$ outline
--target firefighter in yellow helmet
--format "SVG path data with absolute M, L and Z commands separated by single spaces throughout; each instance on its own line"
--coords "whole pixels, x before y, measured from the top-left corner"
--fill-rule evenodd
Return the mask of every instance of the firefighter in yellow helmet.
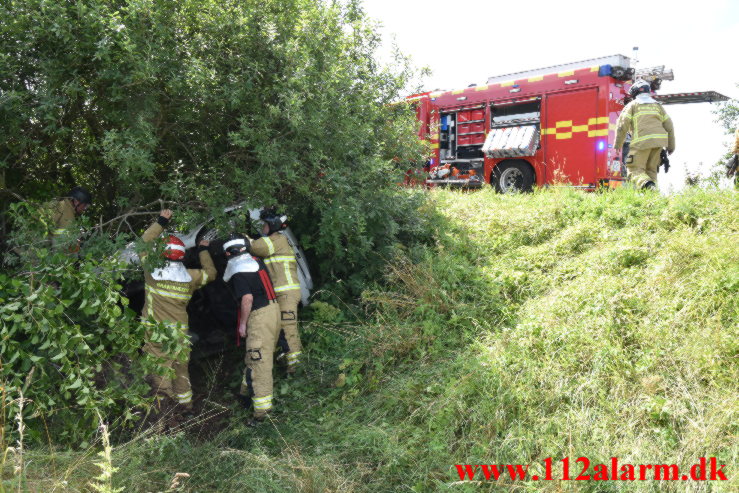
M 59 243 L 60 238 L 66 234 L 77 216 L 83 214 L 92 203 L 92 197 L 89 191 L 82 187 L 77 186 L 71 189 L 66 198 L 52 204 L 52 217 L 53 227 L 51 236 L 52 242 L 55 246 Z M 73 242 L 69 249 L 75 252 L 79 249 L 77 244 Z
M 217 272 L 208 250 L 209 241 L 201 241 L 198 246 L 199 258 L 202 269 L 187 269 L 182 262 L 185 255 L 185 244 L 174 235 L 170 234 L 164 254 L 167 260 L 165 265 L 150 272 L 145 271 L 145 293 L 146 297 L 142 315 L 145 324 L 153 325 L 159 322 L 187 333 L 188 321 L 187 306 L 194 291 L 217 278 Z M 160 396 L 166 396 L 176 401 L 181 412 L 189 412 L 192 408 L 192 392 L 188 369 L 190 348 L 187 344 L 184 355 L 165 354 L 162 345 L 151 340 L 146 340 L 143 350 L 165 361 L 164 365 L 173 370 L 175 375 L 173 379 L 151 374 L 148 378 L 154 392 Z M 172 216 L 172 210 L 165 209 L 161 211 L 157 220 L 145 232 L 142 237 L 144 242 L 151 242 L 161 234 Z
M 289 374 L 294 373 L 302 352 L 302 347 L 298 330 L 298 305 L 301 299 L 301 289 L 298 276 L 296 259 L 292 248 L 282 230 L 286 228 L 287 217 L 279 215 L 272 209 L 263 209 L 260 214 L 260 218 L 264 223 L 262 233 L 263 237 L 256 240 L 251 244 L 251 254 L 263 258 L 273 283 L 280 309 L 280 340 L 281 349 L 287 359 L 287 370 Z
M 615 142 L 615 149 L 621 149 L 627 134 L 632 133 L 628 156 L 624 156 L 624 161 L 628 170 L 628 178 L 638 188 L 642 189 L 655 188 L 656 184 L 662 149 L 666 148 L 668 154 L 672 154 L 675 149 L 675 139 L 673 123 L 661 105 L 650 96 L 651 88 L 650 83 L 643 80 L 637 80 L 630 89 L 630 94 L 634 99 L 623 110 L 618 118 Z
M 233 233 L 223 245 L 224 253 L 228 261 L 223 279 L 229 286 L 237 302 L 238 310 L 237 328 L 239 337 L 246 337 L 245 367 L 240 394 L 246 406 L 253 405 L 254 412 L 252 424 L 264 420 L 273 407 L 273 353 L 278 339 L 280 312 L 277 298 L 264 262 L 260 259 L 252 257 L 249 253 L 249 244 L 244 236 Z

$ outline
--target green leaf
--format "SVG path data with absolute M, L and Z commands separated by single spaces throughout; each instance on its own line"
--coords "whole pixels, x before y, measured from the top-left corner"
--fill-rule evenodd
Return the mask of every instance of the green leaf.
M 0 310 L 5 311 L 15 311 L 19 309 L 21 305 L 21 303 L 17 301 L 5 305 L 5 306 L 1 307 Z
M 66 351 L 62 350 L 62 351 L 53 357 L 50 359 L 54 361 L 59 361 L 67 354 Z

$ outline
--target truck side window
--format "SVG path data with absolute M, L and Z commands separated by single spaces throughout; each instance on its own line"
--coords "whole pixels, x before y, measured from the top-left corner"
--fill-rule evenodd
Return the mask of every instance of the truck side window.
M 522 103 L 493 105 L 491 109 L 491 128 L 523 123 L 538 123 L 540 120 L 541 111 L 540 113 L 541 102 L 538 100 Z

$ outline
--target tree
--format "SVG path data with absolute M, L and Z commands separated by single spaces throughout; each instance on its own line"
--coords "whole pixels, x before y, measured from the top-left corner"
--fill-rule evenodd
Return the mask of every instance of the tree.
M 310 244 L 332 261 L 332 272 L 342 275 L 352 272 L 383 244 L 391 244 L 413 205 L 408 194 L 393 187 L 401 179 L 392 157 L 404 162 L 421 159 L 411 112 L 401 119 L 389 104 L 400 99 L 412 73 L 401 56 L 391 69 L 378 65 L 374 55 L 380 40 L 356 0 L 346 4 L 316 0 L 184 0 L 176 3 L 163 0 L 86 0 L 72 1 L 26 0 L 5 3 L 0 14 L 7 21 L 0 29 L 0 111 L 4 124 L 0 132 L 0 167 L 6 171 L 6 187 L 28 198 L 46 199 L 63 193 L 75 183 L 96 190 L 96 212 L 106 218 L 160 197 L 193 206 L 205 215 L 244 199 L 256 204 L 275 203 L 286 206 L 294 217 L 310 220 L 308 229 L 295 222 L 298 231 L 309 234 Z
M 727 132 L 733 134 L 739 126 L 739 100 L 733 99 L 722 103 L 721 102 L 718 108 L 713 111 L 718 117 L 717 121 L 725 128 Z M 726 160 L 731 158 L 733 153 L 734 139 L 731 139 L 730 148 L 727 152 L 726 159 L 718 163 L 713 173 L 713 181 L 719 183 L 727 173 L 728 165 Z M 735 174 L 734 180 L 735 184 L 739 184 L 739 176 Z
M 727 132 L 734 132 L 739 126 L 739 100 L 731 99 L 731 100 L 720 103 L 714 112 L 718 117 L 717 121 L 725 128 Z M 739 89 L 739 84 L 736 85 Z

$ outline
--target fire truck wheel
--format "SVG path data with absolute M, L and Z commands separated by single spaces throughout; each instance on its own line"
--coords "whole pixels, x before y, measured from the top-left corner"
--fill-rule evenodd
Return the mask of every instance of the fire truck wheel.
M 534 173 L 532 168 L 526 161 L 510 161 L 500 163 L 495 167 L 492 174 L 491 183 L 495 188 L 498 193 L 531 192 L 535 180 Z

